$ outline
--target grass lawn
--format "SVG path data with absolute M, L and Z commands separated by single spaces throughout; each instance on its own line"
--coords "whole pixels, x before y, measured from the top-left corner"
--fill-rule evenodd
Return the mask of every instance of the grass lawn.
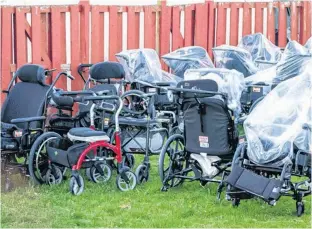
M 115 184 L 116 173 L 108 184 L 95 184 L 85 180 L 86 185 L 84 193 L 80 196 L 72 196 L 69 192 L 69 180 L 64 181 L 60 186 L 21 187 L 9 193 L 3 193 L 1 197 L 1 227 L 12 227 L 16 228 L 25 227 L 43 228 L 48 227 L 153 227 L 250 227 L 258 227 L 271 228 L 276 227 L 285 228 L 306 227 L 311 228 L 311 197 L 305 199 L 306 213 L 301 217 L 296 217 L 295 212 L 295 202 L 286 197 L 282 198 L 275 207 L 270 206 L 259 200 L 242 201 L 238 208 L 233 208 L 231 202 L 224 200 L 224 194 L 221 202 L 216 201 L 216 184 L 209 184 L 204 188 L 200 186 L 198 182 L 185 183 L 180 187 L 171 189 L 167 192 L 160 192 L 161 185 L 157 171 L 157 156 L 152 161 L 152 172 L 150 181 L 140 186 L 131 192 L 124 193 L 118 190 Z

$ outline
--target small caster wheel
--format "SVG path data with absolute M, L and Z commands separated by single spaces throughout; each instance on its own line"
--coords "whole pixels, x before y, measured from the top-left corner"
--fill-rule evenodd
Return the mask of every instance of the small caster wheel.
M 305 208 L 304 207 L 304 203 L 302 202 L 297 202 L 296 205 L 296 212 L 298 217 L 300 217 L 304 212 Z
M 168 190 L 168 188 L 164 186 L 161 188 L 162 193 L 163 192 L 167 192 Z
M 133 155 L 134 154 L 128 154 L 124 156 L 124 165 L 130 168 L 131 169 L 133 169 L 135 164 L 135 159 Z
M 97 166 L 92 166 L 90 170 L 90 176 L 93 182 L 98 183 L 104 183 L 110 180 L 110 179 L 112 175 L 112 170 L 110 166 L 102 162 L 98 164 L 97 165 Z M 99 171 L 97 167 L 98 166 L 101 168 L 102 172 Z M 103 175 L 100 174 L 102 173 Z
M 53 167 L 55 174 L 53 174 L 52 169 L 48 169 L 46 174 L 45 177 L 46 183 L 50 185 L 56 185 L 60 184 L 63 180 L 63 173 L 59 167 L 55 166 Z
M 126 171 L 125 174 L 126 177 L 127 175 L 128 181 L 127 183 L 121 176 L 121 174 L 118 174 L 116 180 L 116 184 L 119 190 L 123 191 L 127 191 L 132 190 L 136 187 L 137 183 L 137 179 L 135 174 L 134 173 L 130 171 Z
M 70 192 L 74 195 L 79 195 L 83 192 L 84 188 L 84 182 L 82 176 L 78 175 L 78 177 L 72 176 L 70 180 Z M 79 183 L 78 181 L 77 179 L 79 179 Z
M 91 181 L 92 181 L 91 174 L 91 168 L 86 168 L 85 170 L 85 174 L 88 180 Z
M 209 181 L 201 180 L 200 179 L 200 184 L 202 187 L 206 187 L 205 186 L 208 182 Z
M 142 164 L 138 166 L 135 172 L 135 176 L 136 174 L 138 184 L 141 184 L 148 181 L 149 177 L 149 170 L 147 166 L 143 164 Z
M 234 207 L 238 207 L 240 203 L 240 199 L 236 198 L 232 199 L 232 206 Z

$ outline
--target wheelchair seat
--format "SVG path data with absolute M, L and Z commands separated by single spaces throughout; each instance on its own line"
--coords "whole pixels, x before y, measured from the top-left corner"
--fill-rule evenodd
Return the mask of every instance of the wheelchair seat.
M 95 142 L 98 141 L 110 141 L 110 138 L 108 137 L 104 131 L 99 131 L 93 130 L 89 128 L 83 127 L 79 128 L 71 128 L 68 134 L 68 138 L 72 141 Z
M 148 124 L 152 125 L 157 123 L 157 120 L 153 119 L 142 118 L 126 117 L 119 117 L 119 125 L 125 125 L 129 126 L 127 125 L 140 126 L 147 126 Z

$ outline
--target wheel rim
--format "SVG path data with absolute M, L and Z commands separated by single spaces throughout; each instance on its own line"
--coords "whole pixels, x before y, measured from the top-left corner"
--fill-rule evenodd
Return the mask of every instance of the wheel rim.
M 146 182 L 148 179 L 148 171 L 147 166 L 143 165 L 142 164 L 139 168 L 138 172 L 136 174 L 138 182 L 141 183 Z
M 125 181 L 120 175 L 118 178 L 118 185 L 120 189 L 120 190 L 125 191 L 131 190 L 135 188 L 136 184 L 136 178 L 135 174 L 132 174 L 134 173 L 128 171 L 127 173 L 126 171 L 126 176 L 127 176 L 129 180 L 129 184 L 125 182 Z
M 100 165 L 101 169 L 102 168 L 104 175 L 102 176 L 98 170 L 96 168 L 92 169 L 92 174 L 93 178 L 96 183 L 103 182 L 103 183 L 108 181 L 111 177 L 111 170 L 109 166 L 103 163 L 103 164 Z
M 181 139 L 177 138 L 168 145 L 166 152 L 167 157 L 164 158 L 164 160 L 163 165 L 164 163 L 163 172 L 163 177 L 166 178 L 171 175 L 177 172 L 181 171 L 181 169 L 183 169 L 183 165 L 182 164 L 182 168 L 176 164 L 175 162 L 177 159 L 178 161 L 181 156 L 181 154 L 184 154 L 184 146 L 182 142 L 181 143 Z M 170 186 L 174 186 L 178 185 L 181 181 L 181 178 L 177 178 L 173 177 L 172 178 L 168 180 L 168 182 Z M 168 162 L 164 162 L 167 158 Z M 165 166 L 165 164 L 168 164 L 168 166 Z
M 36 152 L 35 165 L 34 173 L 36 177 L 42 180 L 44 180 L 42 174 L 45 174 L 44 171 L 45 170 L 47 169 L 48 161 L 48 157 L 46 148 L 45 144 L 49 141 L 58 138 L 56 137 L 52 137 L 45 140 L 44 140 L 42 144 L 40 144 L 39 150 Z M 41 151 L 41 150 L 44 150 L 42 154 Z

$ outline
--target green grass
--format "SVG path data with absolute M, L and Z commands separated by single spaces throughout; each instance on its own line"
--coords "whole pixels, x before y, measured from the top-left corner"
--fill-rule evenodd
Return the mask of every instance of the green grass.
M 23 228 L 28 227 L 38 228 L 55 227 L 140 227 L 224 227 L 243 227 L 272 228 L 276 227 L 285 228 L 311 228 L 311 197 L 305 198 L 306 213 L 301 217 L 295 216 L 295 201 L 287 197 L 282 197 L 275 207 L 270 206 L 259 200 L 242 201 L 238 208 L 233 208 L 230 202 L 224 199 L 224 192 L 221 202 L 216 201 L 216 184 L 209 184 L 204 188 L 200 186 L 198 182 L 185 183 L 180 187 L 171 189 L 167 192 L 160 192 L 161 185 L 157 172 L 157 157 L 153 158 L 151 180 L 130 192 L 124 193 L 118 190 L 115 184 L 115 172 L 109 184 L 95 184 L 85 179 L 86 186 L 84 193 L 80 196 L 72 196 L 69 192 L 69 180 L 64 181 L 60 186 L 49 187 L 45 185 L 38 187 L 21 187 L 9 193 L 2 193 L 1 200 L 1 227 Z M 136 166 L 140 163 L 137 159 Z

